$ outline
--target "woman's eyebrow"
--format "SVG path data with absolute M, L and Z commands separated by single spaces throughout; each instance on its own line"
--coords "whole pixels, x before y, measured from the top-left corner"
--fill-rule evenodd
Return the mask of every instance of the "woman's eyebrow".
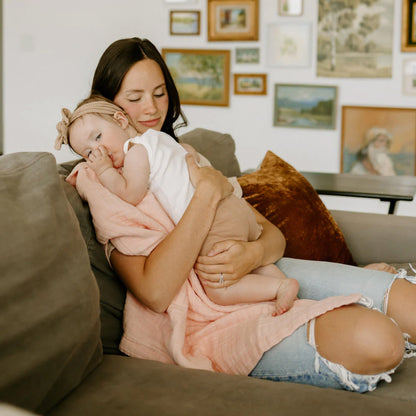
M 127 92 L 125 93 L 142 93 L 145 91 L 142 89 L 130 89 L 125 91 Z M 166 85 L 166 83 L 161 83 L 163 84 L 157 85 L 157 86 L 153 88 L 153 91 L 159 88 L 167 86 Z

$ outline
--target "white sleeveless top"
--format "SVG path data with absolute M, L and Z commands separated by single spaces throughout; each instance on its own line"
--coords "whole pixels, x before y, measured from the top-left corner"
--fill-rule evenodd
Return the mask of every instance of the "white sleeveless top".
M 147 150 L 150 168 L 149 188 L 159 201 L 174 223 L 176 225 L 184 213 L 194 193 L 194 188 L 190 180 L 187 164 L 185 160 L 186 150 L 170 136 L 163 132 L 148 129 L 143 135 L 129 139 L 124 145 L 124 151 L 126 154 L 129 148 L 129 143 L 142 144 Z

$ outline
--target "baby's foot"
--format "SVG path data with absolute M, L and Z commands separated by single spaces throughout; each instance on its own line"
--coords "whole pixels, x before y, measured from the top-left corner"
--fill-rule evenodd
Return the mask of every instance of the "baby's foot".
M 283 280 L 280 286 L 277 294 L 276 305 L 276 315 L 280 315 L 286 312 L 292 307 L 297 295 L 299 288 L 299 284 L 297 280 L 292 278 L 288 278 Z

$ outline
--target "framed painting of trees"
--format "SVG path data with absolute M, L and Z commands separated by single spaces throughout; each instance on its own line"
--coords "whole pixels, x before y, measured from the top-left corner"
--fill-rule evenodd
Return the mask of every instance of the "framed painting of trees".
M 224 106 L 229 106 L 230 64 L 230 50 L 202 49 L 162 49 L 162 55 L 173 77 L 179 93 L 181 104 Z
M 326 77 L 392 78 L 392 52 L 394 0 L 319 0 L 317 60 L 317 75 Z

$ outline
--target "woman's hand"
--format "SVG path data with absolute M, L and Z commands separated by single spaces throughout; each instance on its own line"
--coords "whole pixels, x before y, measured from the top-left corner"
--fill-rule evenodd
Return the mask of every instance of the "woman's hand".
M 200 167 L 197 164 L 193 156 L 189 152 L 186 156 L 186 161 L 187 163 L 191 181 L 197 192 L 208 192 L 212 197 L 211 203 L 216 206 L 220 200 L 225 198 L 233 193 L 233 187 L 224 175 L 219 171 L 210 166 Z
M 215 288 L 229 286 L 239 281 L 244 276 L 252 271 L 255 267 L 256 256 L 254 247 L 251 247 L 253 243 L 231 240 L 226 240 L 215 244 L 207 256 L 199 256 L 195 264 L 194 268 L 199 278 L 203 281 L 204 285 Z
M 262 234 L 256 241 L 248 242 L 229 240 L 216 243 L 208 255 L 198 257 L 194 267 L 200 279 L 204 280 L 204 284 L 211 287 L 220 287 L 229 286 L 237 282 L 244 276 L 259 267 L 273 263 L 283 256 L 286 245 L 285 239 L 281 231 L 256 210 L 252 207 L 258 223 L 262 226 L 263 230 Z

